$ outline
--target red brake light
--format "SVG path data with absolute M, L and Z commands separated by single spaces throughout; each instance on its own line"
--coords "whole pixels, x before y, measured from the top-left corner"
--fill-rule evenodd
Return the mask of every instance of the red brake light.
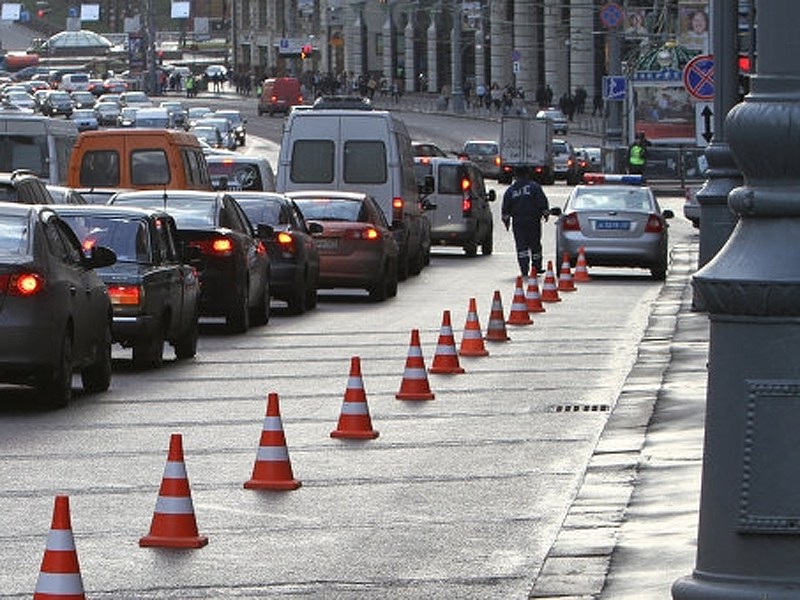
M 403 221 L 403 213 L 404 203 L 403 199 L 399 197 L 395 197 L 392 201 L 393 216 L 393 221 Z
M 472 200 L 469 196 L 462 199 L 462 211 L 464 216 L 470 216 L 472 208 Z
M 27 297 L 35 295 L 41 291 L 44 287 L 44 281 L 41 276 L 35 273 L 19 273 L 11 275 L 5 275 L 0 278 L 0 282 L 5 289 L 8 295 L 15 296 L 23 296 Z
M 143 290 L 138 286 L 132 286 L 112 285 L 107 288 L 112 305 L 127 306 L 138 306 L 143 296 Z
M 368 226 L 360 229 L 351 229 L 346 232 L 345 237 L 349 239 L 361 239 L 369 241 L 375 241 L 381 238 L 380 232 L 374 227 Z
M 647 221 L 645 228 L 645 232 L 650 233 L 659 233 L 663 232 L 664 228 L 664 224 L 662 219 L 659 215 L 655 214 L 650 214 Z
M 221 237 L 210 240 L 205 240 L 193 241 L 188 244 L 191 246 L 196 247 L 204 254 L 222 256 L 228 256 L 232 254 L 233 250 L 233 242 L 228 238 Z
M 580 224 L 576 213 L 571 213 L 563 216 L 561 224 L 562 231 L 580 231 Z

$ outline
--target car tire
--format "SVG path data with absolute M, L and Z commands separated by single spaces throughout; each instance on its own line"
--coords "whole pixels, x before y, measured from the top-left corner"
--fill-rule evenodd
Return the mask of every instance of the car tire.
M 308 305 L 308 285 L 307 278 L 303 277 L 295 286 L 287 299 L 286 299 L 288 311 L 291 315 L 300 315 L 304 313 Z
M 105 339 L 101 347 L 96 361 L 81 371 L 81 378 L 84 391 L 88 393 L 98 393 L 107 391 L 110 386 L 112 374 L 112 346 L 110 326 L 106 330 Z
M 400 281 L 404 281 L 408 278 L 409 274 L 409 261 L 407 253 L 407 249 L 406 252 L 401 252 L 398 256 L 398 278 Z
M 191 359 L 196 355 L 199 332 L 199 328 L 197 315 L 195 315 L 187 331 L 179 338 L 174 341 L 173 345 L 177 359 L 182 360 Z
M 387 273 L 388 267 L 387 263 L 384 263 L 379 276 L 368 289 L 369 297 L 372 302 L 381 302 L 386 299 L 387 285 Z
M 651 278 L 657 281 L 663 281 L 666 279 L 667 271 L 667 265 L 659 265 L 650 268 Z
M 492 255 L 493 251 L 493 229 L 494 228 L 490 227 L 481 245 L 481 249 L 482 255 L 487 256 Z
M 305 303 L 306 310 L 312 310 L 316 308 L 318 301 L 318 295 L 317 280 L 313 281 L 307 280 L 306 297 L 306 305 Z
M 271 315 L 270 296 L 269 288 L 265 287 L 259 301 L 256 306 L 250 309 L 250 316 L 249 320 L 251 325 L 262 326 L 268 324 Z
M 61 351 L 58 363 L 54 365 L 53 369 L 40 376 L 36 384 L 40 402 L 42 406 L 52 409 L 65 408 L 72 399 L 72 371 L 73 351 L 72 338 L 70 332 L 66 331 L 61 343 Z
M 425 264 L 425 252 L 421 244 L 420 245 L 411 262 L 409 268 L 409 272 L 413 275 L 419 275 L 424 268 Z
M 388 267 L 388 275 L 386 285 L 386 297 L 391 298 L 396 297 L 398 291 L 397 260 L 390 260 Z
M 243 290 L 234 300 L 229 308 L 226 318 L 226 326 L 231 333 L 238 334 L 245 333 L 249 328 L 249 309 L 248 302 L 249 294 L 248 287 L 246 284 Z
M 161 367 L 163 363 L 163 353 L 165 338 L 165 325 L 161 322 L 151 338 L 139 342 L 133 345 L 133 364 L 136 369 L 153 369 Z
M 463 247 L 464 252 L 467 257 L 473 257 L 477 256 L 478 244 L 477 240 L 472 240 L 466 241 Z

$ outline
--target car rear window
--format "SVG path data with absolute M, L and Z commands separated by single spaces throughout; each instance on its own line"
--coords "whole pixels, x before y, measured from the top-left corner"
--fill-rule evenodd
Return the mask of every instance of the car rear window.
M 170 171 L 166 154 L 163 150 L 157 149 L 150 150 L 139 150 L 131 152 L 130 161 L 130 165 L 131 181 L 133 185 L 167 185 L 170 181 Z
M 386 148 L 382 141 L 359 141 L 346 141 L 344 149 L 344 182 L 355 184 L 381 184 L 387 182 Z
M 5 215 L 0 215 L 0 254 L 7 254 L 22 255 L 27 253 L 28 241 L 28 217 Z
M 79 175 L 80 185 L 88 187 L 117 187 L 120 181 L 119 164 L 119 156 L 117 152 L 113 150 L 86 151 L 81 161 L 80 171 Z
M 485 144 L 466 144 L 464 152 L 469 155 L 490 155 L 498 153 L 498 148 L 496 144 L 487 143 Z
M 113 203 L 128 206 L 133 206 L 152 209 L 165 209 L 174 219 L 178 229 L 208 229 L 216 226 L 216 201 L 212 198 L 194 196 L 190 197 L 166 197 L 162 194 L 152 196 L 148 194 L 132 196 L 121 195 L 115 198 Z
M 151 257 L 149 236 L 146 223 L 139 218 L 74 215 L 61 215 L 63 220 L 69 224 L 81 242 L 85 251 L 97 246 L 103 246 L 112 249 L 117 256 L 117 260 L 123 262 L 149 263 Z
M 296 198 L 295 201 L 306 220 L 333 221 L 341 221 L 358 222 L 361 214 L 361 203 L 353 200 L 325 198 L 301 199 Z
M 458 165 L 440 165 L 438 171 L 438 193 L 443 194 L 460 194 L 461 190 L 459 172 L 460 170 Z
M 257 200 L 244 200 L 238 197 L 237 200 L 251 222 L 254 225 L 262 224 L 275 225 L 281 224 L 281 206 L 276 202 Z
M 330 140 L 296 140 L 293 145 L 290 172 L 291 181 L 295 183 L 303 183 L 326 184 L 333 182 L 334 176 L 334 142 Z

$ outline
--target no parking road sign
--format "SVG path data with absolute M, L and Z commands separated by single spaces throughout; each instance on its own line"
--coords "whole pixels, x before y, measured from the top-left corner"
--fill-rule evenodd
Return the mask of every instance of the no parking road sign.
M 714 57 L 711 55 L 699 55 L 690 60 L 685 67 L 683 71 L 683 82 L 686 89 L 694 98 L 705 101 L 713 100 L 714 96 Z

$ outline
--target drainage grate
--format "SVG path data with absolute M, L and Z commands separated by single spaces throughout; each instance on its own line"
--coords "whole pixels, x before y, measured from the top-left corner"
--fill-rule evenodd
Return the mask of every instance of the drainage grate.
M 560 405 L 556 405 L 552 406 L 550 412 L 607 412 L 610 410 L 610 406 L 606 404 L 564 404 Z

